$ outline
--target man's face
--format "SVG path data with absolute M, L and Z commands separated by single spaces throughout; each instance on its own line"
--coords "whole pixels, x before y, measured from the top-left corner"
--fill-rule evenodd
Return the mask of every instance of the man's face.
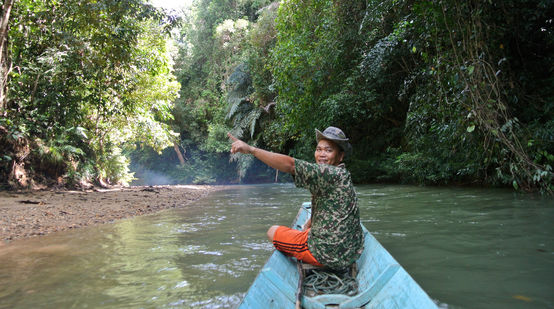
M 315 151 L 315 159 L 316 163 L 321 164 L 337 165 L 343 160 L 344 154 L 337 145 L 333 142 L 325 139 L 321 139 L 318 144 Z

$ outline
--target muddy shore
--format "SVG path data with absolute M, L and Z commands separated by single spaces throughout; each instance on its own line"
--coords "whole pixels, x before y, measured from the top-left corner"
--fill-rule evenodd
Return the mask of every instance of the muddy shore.
M 184 185 L 180 186 L 145 186 L 127 187 L 112 189 L 98 189 L 87 191 L 61 191 L 51 190 L 20 192 L 0 191 L 0 246 L 8 242 L 18 239 L 43 235 L 58 231 L 111 222 L 120 219 L 147 214 L 166 209 L 183 207 L 221 188 L 215 186 Z

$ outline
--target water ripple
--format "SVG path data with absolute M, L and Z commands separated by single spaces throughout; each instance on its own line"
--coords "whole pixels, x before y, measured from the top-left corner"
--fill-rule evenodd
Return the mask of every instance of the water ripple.
M 232 308 L 237 306 L 240 302 L 243 297 L 244 293 L 240 293 L 232 295 L 223 295 L 212 298 L 205 300 L 195 302 L 189 305 L 193 308 L 217 309 L 222 308 Z

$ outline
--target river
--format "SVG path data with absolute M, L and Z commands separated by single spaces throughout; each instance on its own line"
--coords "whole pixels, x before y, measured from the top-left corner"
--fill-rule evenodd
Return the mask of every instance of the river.
M 0 248 L 0 308 L 235 308 L 273 249 L 265 235 L 267 228 L 274 224 L 291 225 L 301 203 L 309 200 L 308 192 L 288 184 L 243 185 L 216 192 L 186 207 L 107 224 L 51 234 L 46 236 L 16 241 Z M 386 185 L 357 186 L 362 222 L 368 229 L 442 308 L 554 308 L 554 202 L 553 198 L 518 194 L 501 189 L 445 188 Z

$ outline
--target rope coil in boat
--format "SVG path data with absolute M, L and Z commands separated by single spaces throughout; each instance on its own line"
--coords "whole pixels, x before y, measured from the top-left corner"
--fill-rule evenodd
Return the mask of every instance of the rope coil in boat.
M 311 291 L 316 294 L 344 294 L 350 296 L 357 294 L 357 290 L 358 288 L 356 279 L 352 275 L 349 270 L 335 272 L 328 269 L 312 269 L 307 272 L 303 285 L 307 295 Z

